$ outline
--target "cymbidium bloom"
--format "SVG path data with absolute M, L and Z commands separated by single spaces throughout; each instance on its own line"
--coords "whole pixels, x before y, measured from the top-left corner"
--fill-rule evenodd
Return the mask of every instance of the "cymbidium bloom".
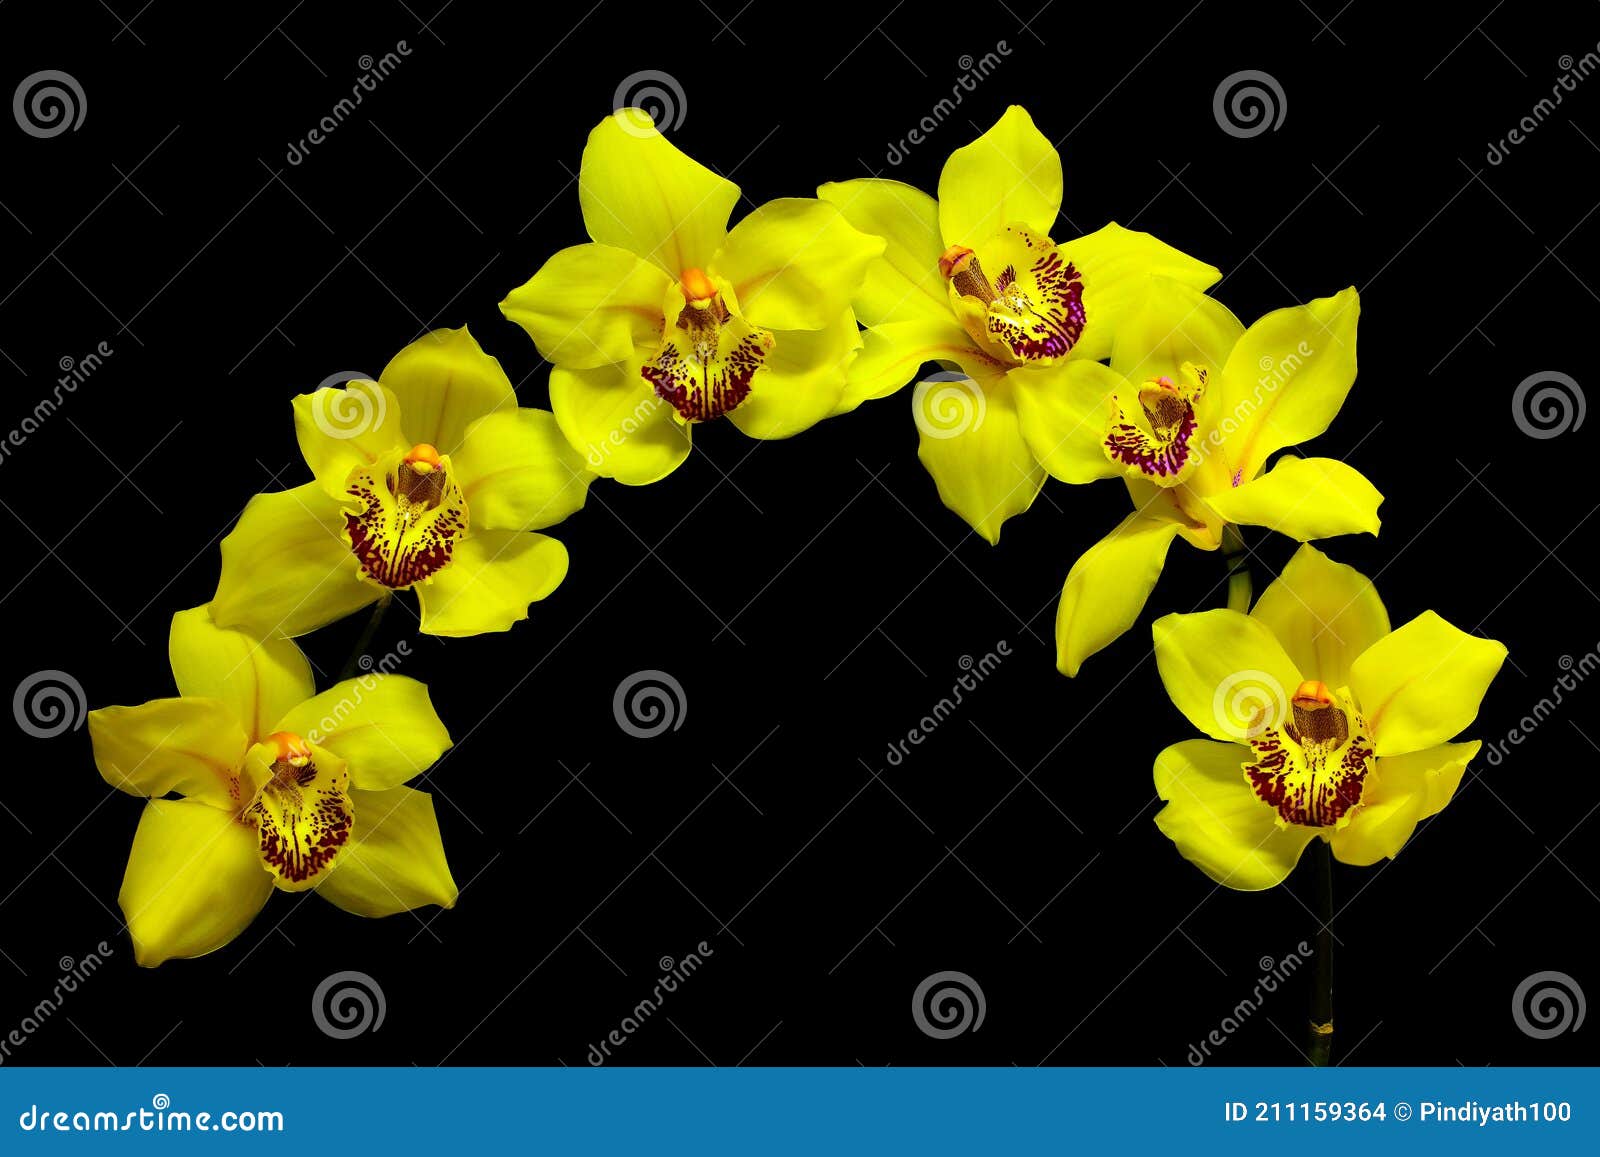
M 1165 616 L 1154 624 L 1155 653 L 1162 680 L 1175 706 L 1209 738 L 1180 742 L 1162 751 L 1153 768 L 1158 795 L 1167 802 L 1155 821 L 1185 857 L 1219 883 L 1240 890 L 1262 890 L 1283 881 L 1311 840 L 1322 838 L 1340 861 L 1363 867 L 1397 854 L 1420 821 L 1437 813 L 1450 801 L 1479 742 L 1448 742 L 1476 718 L 1481 700 L 1507 654 L 1502 644 L 1465 633 L 1429 610 L 1393 631 L 1384 605 L 1369 579 L 1306 544 L 1248 614 L 1228 609 Z
M 432 331 L 400 351 L 375 382 L 357 380 L 297 397 L 293 404 L 298 443 L 316 481 L 252 499 L 221 546 L 222 573 L 212 607 L 217 623 L 261 634 L 301 635 L 400 590 L 416 589 L 424 634 L 459 636 L 506 630 L 559 585 L 568 570 L 567 551 L 559 541 L 532 531 L 553 525 L 582 507 L 593 475 L 567 444 L 548 411 L 519 407 L 503 369 L 464 329 Z
M 1123 320 L 1136 308 L 1158 309 L 1152 275 L 1201 291 L 1219 279 L 1219 271 L 1145 234 L 1113 224 L 1074 240 L 1053 241 L 1064 189 L 1061 158 L 1022 108 L 1013 106 L 981 138 L 951 153 L 941 173 L 937 200 L 911 186 L 886 179 L 860 179 L 825 185 L 818 192 L 860 230 L 886 239 L 885 255 L 871 266 L 854 308 L 868 328 L 862 353 L 852 365 L 840 413 L 900 389 L 928 362 L 954 363 L 968 381 L 920 392 L 913 400 L 920 438 L 919 455 L 945 504 L 992 544 L 1006 519 L 1029 508 L 1048 473 L 1070 483 L 1090 480 L 1068 453 L 1071 434 L 1087 421 L 1099 426 L 1099 407 L 1117 383 L 1104 365 Z
M 634 486 L 660 480 L 687 459 L 693 424 L 725 416 L 752 438 L 782 438 L 803 431 L 834 411 L 845 387 L 845 370 L 862 344 L 850 303 L 868 264 L 884 250 L 882 240 L 856 232 L 832 206 L 808 197 L 770 200 L 728 230 L 728 218 L 741 195 L 739 187 L 691 159 L 661 136 L 646 112 L 625 108 L 602 120 L 589 136 L 579 172 L 580 206 L 591 243 L 561 250 L 500 305 L 506 316 L 526 329 L 553 368 L 549 380 L 552 407 L 563 433 L 596 472 Z
M 248 926 L 274 891 L 315 891 L 345 911 L 374 918 L 430 904 L 452 907 L 458 894 L 446 860 L 430 795 L 402 785 L 430 767 L 452 743 L 422 684 L 398 675 L 368 674 L 315 694 L 309 665 L 292 640 L 266 639 L 216 627 L 206 606 L 175 614 L 169 638 L 169 659 L 180 697 L 91 711 L 88 720 L 97 768 L 110 786 L 147 800 L 133 841 L 119 899 L 139 964 L 152 968 L 169 959 L 201 956 L 224 946 Z
M 1232 523 L 1268 527 L 1302 542 L 1356 532 L 1378 533 L 1381 495 L 1364 476 L 1341 460 L 1285 456 L 1263 474 L 1271 454 L 1324 432 L 1338 412 L 1356 376 L 1357 292 L 1352 288 L 1302 306 L 1271 312 L 1246 330 L 1219 301 L 1174 282 L 1162 288 L 1159 308 L 1134 310 L 1118 334 L 1111 361 L 1122 383 L 1095 423 L 1087 424 L 1062 448 L 1085 475 L 1123 476 L 1136 510 L 1074 563 L 1064 584 L 1056 625 L 1058 667 L 1075 676 L 1084 660 L 1132 627 L 1161 572 L 1168 547 L 1178 535 L 1203 550 L 1217 550 Z M 1171 307 L 1179 302 L 1184 308 L 1175 323 Z

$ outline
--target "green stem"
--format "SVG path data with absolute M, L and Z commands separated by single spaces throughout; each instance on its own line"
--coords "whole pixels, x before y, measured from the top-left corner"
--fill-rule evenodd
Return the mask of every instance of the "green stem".
M 376 603 L 370 616 L 341 670 L 337 681 L 342 682 L 355 676 L 360 658 L 364 655 L 376 634 L 392 599 L 391 593 L 385 593 Z
M 1333 878 L 1331 845 L 1324 839 L 1313 840 L 1312 852 L 1315 864 L 1318 919 L 1320 924 L 1318 933 L 1309 1029 L 1308 1055 L 1311 1065 L 1318 1067 L 1327 1066 L 1330 1062 L 1333 1040 L 1333 1004 L 1332 997 L 1333 975 Z
M 1249 612 L 1253 591 L 1247 551 L 1241 534 L 1235 525 L 1227 524 L 1223 527 L 1221 542 L 1228 582 L 1227 608 L 1242 612 Z

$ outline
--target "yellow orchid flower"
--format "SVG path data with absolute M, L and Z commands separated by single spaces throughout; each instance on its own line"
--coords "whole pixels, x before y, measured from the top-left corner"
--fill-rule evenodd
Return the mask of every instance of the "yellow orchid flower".
M 551 404 L 562 432 L 596 472 L 629 485 L 649 484 L 677 469 L 690 452 L 692 425 L 726 415 L 746 435 L 765 439 L 792 436 L 833 413 L 845 387 L 845 370 L 862 344 L 849 301 L 884 242 L 855 231 L 833 207 L 811 198 L 775 199 L 755 209 L 729 231 L 727 221 L 742 193 L 736 185 L 687 157 L 659 134 L 647 112 L 625 108 L 601 121 L 589 136 L 578 177 L 581 210 L 591 242 L 562 250 L 500 304 L 504 315 L 525 329 L 551 364 Z
M 378 382 L 356 380 L 293 400 L 298 445 L 316 480 L 290 490 L 254 496 L 221 546 L 222 574 L 212 604 L 217 623 L 263 635 L 299 636 L 405 588 L 417 590 L 423 633 L 455 637 L 507 630 L 562 582 L 569 563 L 563 544 L 534 530 L 555 524 L 582 507 L 593 475 L 563 439 L 549 411 L 517 407 L 513 388 L 499 364 L 463 329 L 433 331 L 407 346 L 385 367 Z
M 943 502 L 989 542 L 997 543 L 1004 520 L 1028 510 L 1048 474 L 1070 483 L 1100 476 L 1074 455 L 1073 433 L 1086 423 L 1099 428 L 1099 408 L 1117 382 L 1100 360 L 1110 356 L 1122 321 L 1135 309 L 1161 306 L 1150 299 L 1153 274 L 1200 291 L 1217 281 L 1220 272 L 1145 234 L 1113 224 L 1074 240 L 1052 241 L 1064 191 L 1061 158 L 1024 109 L 1013 105 L 982 137 L 950 154 L 941 174 L 937 200 L 911 186 L 886 179 L 860 179 L 824 185 L 817 192 L 859 229 L 886 239 L 884 257 L 873 264 L 853 305 L 868 331 L 838 409 L 843 413 L 867 400 L 887 396 L 912 380 L 924 362 L 954 363 L 966 380 L 919 391 L 912 404 L 919 431 L 919 458 L 933 477 Z
M 1118 336 L 1110 364 L 1121 382 L 1099 419 L 1069 438 L 1071 456 L 1103 477 L 1123 476 L 1136 510 L 1075 562 L 1066 579 L 1056 621 L 1058 668 L 1075 676 L 1086 658 L 1112 642 L 1134 624 L 1162 570 L 1168 546 L 1179 535 L 1200 549 L 1243 551 L 1234 524 L 1263 526 L 1302 541 L 1360 532 L 1378 534 L 1381 495 L 1363 475 L 1340 460 L 1286 456 L 1262 474 L 1269 455 L 1322 433 L 1336 416 L 1355 379 L 1359 298 L 1355 289 L 1266 315 L 1246 330 L 1222 304 L 1190 287 L 1168 281 L 1152 299 L 1160 304 L 1133 311 Z
M 1240 890 L 1262 890 L 1282 882 L 1312 840 L 1325 839 L 1337 860 L 1364 867 L 1398 853 L 1420 821 L 1439 812 L 1451 799 L 1480 742 L 1448 742 L 1475 719 L 1483 696 L 1508 653 L 1502 644 L 1465 633 L 1429 610 L 1393 631 L 1383 603 L 1368 578 L 1305 544 L 1248 615 L 1228 608 L 1164 616 L 1153 625 L 1155 652 L 1162 681 L 1175 706 L 1209 738 L 1184 741 L 1164 749 L 1153 768 L 1157 792 L 1166 803 L 1155 822 L 1183 855 L 1218 883 Z
M 402 785 L 431 766 L 452 743 L 421 682 L 390 674 L 365 674 L 315 695 L 310 668 L 296 644 L 284 638 L 265 639 L 216 626 L 205 606 L 174 615 L 168 653 L 179 697 L 93 711 L 87 717 L 97 768 L 110 786 L 146 799 L 118 897 L 140 966 L 154 967 L 169 959 L 201 956 L 225 946 L 250 924 L 275 889 L 296 892 L 312 889 L 345 911 L 374 918 L 430 904 L 452 907 L 458 893 L 446 860 L 430 795 Z

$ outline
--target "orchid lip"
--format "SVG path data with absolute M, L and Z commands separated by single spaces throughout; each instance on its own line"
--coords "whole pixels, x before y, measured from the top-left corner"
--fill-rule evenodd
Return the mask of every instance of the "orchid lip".
M 263 866 L 273 875 L 276 887 L 294 892 L 313 887 L 328 873 L 351 838 L 355 809 L 349 794 L 349 774 L 344 762 L 332 753 L 314 747 L 298 733 L 279 731 L 268 736 L 246 756 L 247 771 L 256 791 L 237 819 L 255 832 L 257 847 Z
M 977 346 L 1005 363 L 1047 365 L 1069 354 L 1083 333 L 1087 318 L 1083 304 L 1084 278 L 1074 265 L 1065 259 L 1050 238 L 1020 224 L 1011 224 L 976 249 L 954 244 L 938 260 L 940 272 L 946 281 L 956 315 Z M 992 276 L 985 268 L 985 260 L 999 271 Z
M 639 369 L 642 377 L 651 385 L 657 397 L 671 404 L 680 423 L 702 422 L 728 414 L 746 401 L 754 388 L 756 376 L 776 342 L 771 332 L 751 325 L 730 305 L 720 286 L 701 269 L 684 269 L 679 285 L 669 297 L 667 316 L 677 315 L 664 330 L 660 350 Z
M 1366 779 L 1375 764 L 1375 746 L 1367 725 L 1346 692 L 1335 693 L 1319 680 L 1302 681 L 1278 720 L 1265 722 L 1248 740 L 1255 761 L 1243 766 L 1245 780 L 1259 799 L 1275 808 L 1280 823 L 1336 830 L 1348 822 L 1349 812 L 1361 802 Z
M 451 561 L 456 543 L 468 533 L 469 517 L 466 501 L 448 460 L 433 445 L 421 442 L 402 454 L 398 451 L 352 470 L 346 490 L 351 506 L 345 510 L 346 536 L 364 579 L 388 590 L 406 589 L 432 576 Z

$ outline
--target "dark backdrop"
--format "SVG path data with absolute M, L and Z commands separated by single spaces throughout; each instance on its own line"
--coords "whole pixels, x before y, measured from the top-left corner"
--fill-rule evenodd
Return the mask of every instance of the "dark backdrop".
M 103 341 L 112 354 L 0 467 L 6 693 L 40 668 L 69 672 L 95 707 L 169 695 L 168 616 L 210 597 L 220 538 L 252 492 L 303 482 L 287 401 L 338 370 L 372 372 L 426 328 L 469 323 L 532 405 L 547 405 L 545 366 L 495 303 L 557 248 L 584 240 L 574 180 L 584 139 L 630 73 L 657 68 L 676 77 L 688 102 L 676 142 L 741 183 L 750 204 L 875 171 L 933 190 L 944 156 L 1023 103 L 1065 156 L 1065 236 L 1113 220 L 1151 231 L 1227 271 L 1218 292 L 1243 319 L 1356 284 L 1364 294 L 1360 381 L 1318 452 L 1349 458 L 1387 493 L 1383 537 L 1327 544 L 1378 580 L 1397 623 L 1428 607 L 1511 648 L 1472 735 L 1498 741 L 1598 642 L 1594 420 L 1547 440 L 1523 434 L 1511 411 L 1518 383 L 1551 370 L 1593 387 L 1600 79 L 1579 80 L 1552 109 L 1534 109 L 1600 42 L 1600 10 L 1569 4 L 1398 6 L 1367 1 L 1157 6 L 966 0 L 958 5 L 697 0 L 675 5 L 278 4 L 206 13 L 165 0 L 14 0 L 0 11 L 0 96 L 40 69 L 64 70 L 84 88 L 88 114 L 77 130 L 38 140 L 0 117 L 0 374 L 8 429 Z M 785 443 L 755 444 L 725 424 L 699 430 L 689 465 L 647 490 L 596 484 L 586 509 L 557 530 L 573 555 L 567 583 L 509 635 L 416 641 L 405 671 L 426 681 L 458 744 L 429 779 L 462 895 L 457 909 L 364 922 L 309 896 L 277 896 L 245 936 L 206 960 L 135 969 L 115 900 L 140 804 L 100 782 L 84 729 L 46 740 L 11 731 L 0 781 L 0 1031 L 12 1027 L 102 938 L 116 953 L 7 1063 L 575 1064 L 651 991 L 661 966 L 707 942 L 714 955 L 616 1055 L 618 1063 L 1177 1064 L 1313 929 L 1306 874 L 1260 896 L 1216 890 L 1153 827 L 1152 757 L 1190 729 L 1164 696 L 1148 653 L 1151 617 L 1220 603 L 1221 560 L 1178 545 L 1142 624 L 1069 682 L 1053 670 L 1053 612 L 1067 566 L 1124 513 L 1121 487 L 1048 488 L 991 549 L 937 502 L 902 394 Z M 1511 996 L 1525 976 L 1556 969 L 1596 993 L 1598 686 L 1584 685 L 1499 767 L 1480 760 L 1455 802 L 1388 867 L 1337 870 L 1339 1054 L 1358 1064 L 1593 1062 L 1595 1026 L 1539 1041 L 1515 1027 Z M 1298 1063 L 1307 996 L 1302 975 L 1214 1051 L 1218 1063 Z M 386 996 L 382 1029 L 345 1041 L 320 1033 L 308 1007 L 318 982 L 341 969 L 368 973 Z M 611 711 L 619 681 L 652 667 L 674 676 L 688 701 L 682 728 L 647 742 L 622 733 Z M 946 969 L 967 973 L 986 997 L 983 1026 L 945 1041 L 919 1031 L 910 1009 L 919 982 Z M 1221 79 L 1246 68 L 1271 74 L 1287 102 L 1280 127 L 1246 139 L 1222 131 L 1212 106 Z M 931 740 L 892 768 L 885 749 L 1003 639 L 1013 653 Z M 410 53 L 346 123 L 296 165 L 286 154 L 378 58 L 404 40 Z M 1004 62 L 896 165 L 889 151 L 1001 41 Z M 352 620 L 309 640 L 320 668 L 336 670 L 359 625 Z M 1293 544 L 1256 534 L 1258 589 Z M 1531 115 L 1535 128 L 1492 164 L 1488 148 Z M 415 628 L 404 610 L 387 619 L 379 653 Z

